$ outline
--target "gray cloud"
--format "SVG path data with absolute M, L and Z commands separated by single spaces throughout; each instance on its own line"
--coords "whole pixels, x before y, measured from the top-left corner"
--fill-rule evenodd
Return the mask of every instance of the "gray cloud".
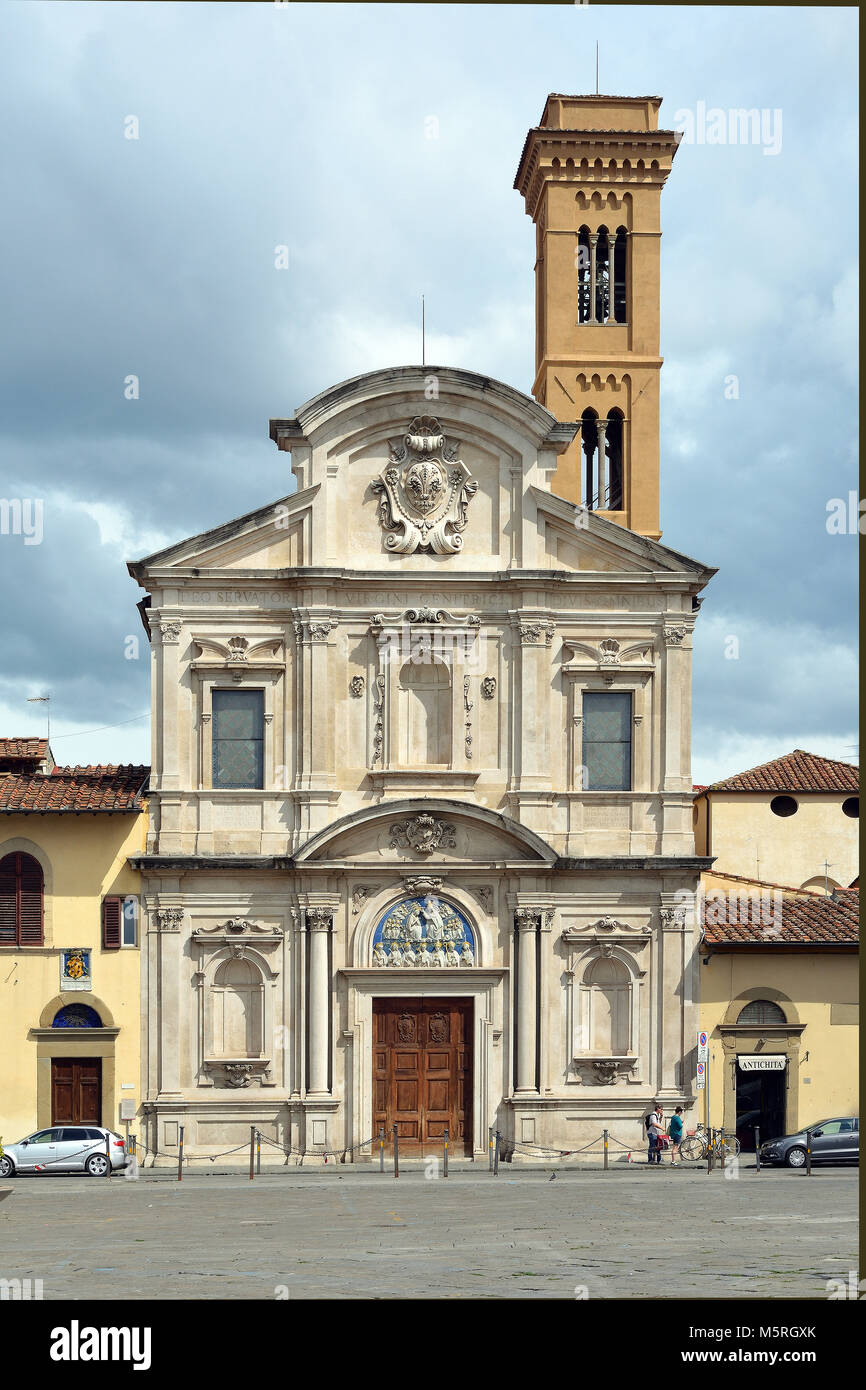
M 856 13 L 847 10 L 624 7 L 59 5 L 6 5 L 1 109 L 7 148 L 0 276 L 7 312 L 0 354 L 0 495 L 45 498 L 45 542 L 38 548 L 0 537 L 0 583 L 5 612 L 0 711 L 9 734 L 40 727 L 26 695 L 51 687 L 58 737 L 136 716 L 147 707 L 146 663 L 123 660 L 122 637 L 140 630 L 124 561 L 282 496 L 292 486 L 286 459 L 267 440 L 267 422 L 344 376 L 419 357 L 419 294 L 427 294 L 429 358 L 481 370 L 528 390 L 533 370 L 533 229 L 511 184 L 523 140 L 548 91 L 593 90 L 596 38 L 601 42 L 601 89 L 664 94 L 663 125 L 701 101 L 708 106 L 782 109 L 783 141 L 777 157 L 752 146 L 681 145 L 663 200 L 662 512 L 665 542 L 721 569 L 708 591 L 695 642 L 695 752 L 705 777 L 738 770 L 727 761 L 781 737 L 826 752 L 854 742 L 854 537 L 827 535 L 826 502 L 857 486 L 853 431 L 856 287 L 854 178 L 855 122 Z M 143 732 L 136 725 L 57 744 L 78 761 L 142 756 Z M 740 660 L 726 661 L 721 648 L 725 635 L 740 634 Z M 140 377 L 140 400 L 124 400 L 124 377 Z M 124 140 L 124 119 L 139 118 L 140 140 Z M 289 246 L 289 270 L 274 268 L 276 246 Z M 739 399 L 724 399 L 728 376 L 738 377 Z

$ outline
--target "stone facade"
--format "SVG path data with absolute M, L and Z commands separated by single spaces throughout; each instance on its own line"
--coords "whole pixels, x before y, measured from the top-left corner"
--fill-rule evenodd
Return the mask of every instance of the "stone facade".
M 246 1142 L 251 1124 L 295 1155 L 348 1149 L 363 1159 L 373 1131 L 373 1013 L 376 999 L 457 998 L 472 1001 L 471 1153 L 485 1155 L 490 1124 L 515 1144 L 573 1148 L 607 1127 L 636 1144 L 649 1100 L 691 1103 L 686 1055 L 697 1026 L 695 928 L 680 904 L 696 887 L 702 863 L 694 854 L 689 749 L 691 634 L 707 568 L 551 494 L 549 479 L 574 430 L 518 392 L 470 372 L 402 367 L 345 382 L 270 427 L 278 446 L 291 451 L 298 490 L 273 506 L 130 567 L 152 598 L 154 751 L 148 847 L 140 859 L 147 915 L 144 1000 L 149 1146 L 170 1157 L 182 1122 L 187 1153 L 215 1153 Z M 584 790 L 580 697 L 589 690 L 631 694 L 631 791 Z M 213 694 L 228 689 L 262 692 L 262 786 L 244 790 L 213 787 Z M 386 913 L 414 901 L 424 960 L 409 941 L 374 942 Z M 436 938 L 441 910 L 461 924 L 458 943 Z
M 706 861 L 694 855 L 690 762 L 691 638 L 701 591 L 714 571 L 659 544 L 657 526 L 657 209 L 663 178 L 657 164 L 579 166 L 593 230 L 563 222 L 563 238 L 591 237 L 592 261 L 576 290 L 574 247 L 561 242 L 538 281 L 537 400 L 473 371 L 417 366 L 371 372 L 327 390 L 269 428 L 278 450 L 289 453 L 297 488 L 278 502 L 129 567 L 148 595 L 153 652 L 152 818 L 147 853 L 140 858 L 147 912 L 144 1007 L 148 1143 L 162 1159 L 174 1155 L 182 1123 L 187 1153 L 212 1154 L 247 1143 L 252 1124 L 272 1143 L 265 1154 L 371 1156 L 371 1140 L 392 1122 L 409 1148 L 438 1147 L 447 1130 L 456 1150 L 483 1158 L 493 1126 L 520 1160 L 587 1144 L 606 1126 L 628 1147 L 643 1143 L 642 1117 L 654 1097 L 691 1106 L 692 1050 L 697 1027 L 697 929 L 687 909 Z M 518 179 L 536 221 L 575 195 L 573 160 L 555 166 L 539 131 L 531 133 Z M 579 329 L 581 416 L 556 396 L 550 313 L 575 320 L 575 293 L 590 321 Z M 601 109 L 650 155 L 671 142 L 655 131 L 656 101 Z M 595 213 L 610 178 L 640 183 L 622 194 L 627 227 L 605 234 Z M 556 107 L 567 144 L 576 119 L 599 131 L 597 102 Z M 582 506 L 574 475 L 581 444 L 593 496 Z M 236 745 L 227 709 L 254 735 Z M 606 379 L 583 369 L 591 357 Z

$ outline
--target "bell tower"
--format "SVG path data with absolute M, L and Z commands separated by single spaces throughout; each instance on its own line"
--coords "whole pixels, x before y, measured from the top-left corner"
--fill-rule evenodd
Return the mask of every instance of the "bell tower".
M 528 131 L 515 182 L 536 227 L 536 374 L 532 392 L 559 420 L 580 422 L 579 432 L 559 461 L 552 485 L 557 495 L 585 505 L 629 529 L 655 539 L 659 537 L 659 419 L 660 196 L 680 140 L 677 132 L 658 130 L 659 97 L 573 96 L 550 94 L 538 126 Z

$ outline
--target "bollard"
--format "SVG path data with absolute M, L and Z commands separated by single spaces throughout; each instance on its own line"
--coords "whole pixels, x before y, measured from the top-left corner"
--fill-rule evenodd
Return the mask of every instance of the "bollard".
M 811 1176 L 811 1149 L 812 1131 L 809 1129 L 806 1130 L 806 1170 L 807 1176 Z
M 494 1139 L 494 1159 L 493 1170 L 494 1176 L 498 1176 L 499 1168 L 500 1139 L 501 1137 L 499 1131 L 496 1129 Z
M 379 1127 L 379 1171 L 384 1173 L 384 1152 L 385 1132 L 384 1127 Z
M 707 1166 L 707 1173 L 711 1174 L 713 1170 L 715 1135 L 715 1131 L 710 1128 L 708 1135 Z
M 394 1164 L 394 1177 L 399 1179 L 399 1158 L 398 1135 L 398 1128 L 396 1122 L 393 1126 L 393 1142 Z
M 724 1126 L 720 1131 L 720 1151 L 721 1169 L 724 1174 L 727 1158 L 725 1132 Z
M 447 1178 L 448 1174 L 449 1128 L 445 1126 L 444 1131 L 443 1167 L 443 1177 Z
M 605 1169 L 607 1166 L 607 1130 L 603 1128 L 602 1134 L 604 1138 L 604 1163 Z
M 260 1176 L 261 1170 L 261 1137 L 260 1132 L 256 1129 L 256 1174 Z
M 760 1152 L 760 1130 L 757 1125 L 754 1130 L 755 1136 L 756 1173 L 761 1171 Z
M 494 1131 L 491 1125 L 488 1129 L 488 1171 L 492 1172 L 493 1168 L 494 1146 Z
M 184 1142 L 184 1126 L 180 1124 L 179 1129 L 178 1169 L 177 1179 L 180 1183 L 182 1179 L 183 1150 Z
M 253 1181 L 255 1173 L 255 1141 L 256 1131 L 255 1126 L 250 1126 L 250 1144 L 249 1167 L 249 1179 Z

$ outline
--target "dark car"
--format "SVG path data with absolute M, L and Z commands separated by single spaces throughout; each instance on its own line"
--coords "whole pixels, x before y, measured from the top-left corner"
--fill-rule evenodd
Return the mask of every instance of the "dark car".
M 811 1157 L 813 1163 L 859 1161 L 859 1119 L 855 1117 L 837 1117 L 815 1122 L 809 1128 L 811 1132 Z M 793 1168 L 800 1168 L 805 1165 L 807 1140 L 806 1127 L 796 1134 L 769 1140 L 760 1146 L 760 1162 L 768 1164 L 785 1164 Z

